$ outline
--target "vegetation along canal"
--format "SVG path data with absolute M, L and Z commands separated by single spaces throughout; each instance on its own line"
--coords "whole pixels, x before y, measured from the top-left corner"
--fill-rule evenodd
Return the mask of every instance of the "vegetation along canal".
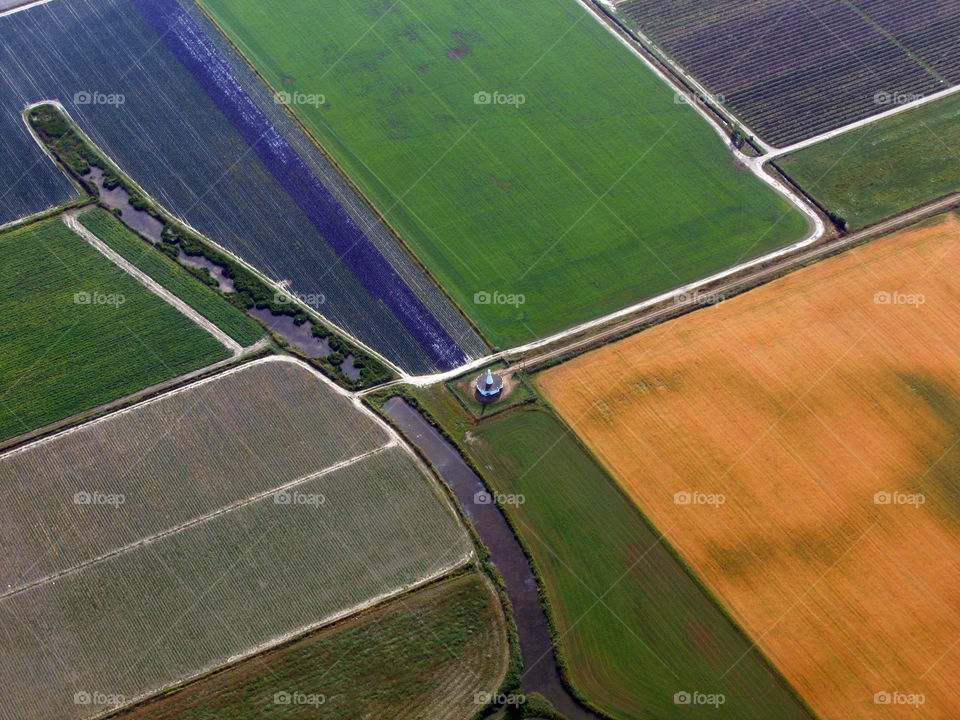
M 403 398 L 393 397 L 383 405 L 384 412 L 433 464 L 456 495 L 463 509 L 489 550 L 491 560 L 500 572 L 515 615 L 524 667 L 520 691 L 526 693 L 537 692 L 547 698 L 557 709 L 571 720 L 591 720 L 598 717 L 585 710 L 568 692 L 561 679 L 554 652 L 548 623 L 539 599 L 537 583 L 521 546 L 498 505 L 493 502 L 477 502 L 476 497 L 489 497 L 482 481 L 466 463 L 455 448 L 410 405 Z

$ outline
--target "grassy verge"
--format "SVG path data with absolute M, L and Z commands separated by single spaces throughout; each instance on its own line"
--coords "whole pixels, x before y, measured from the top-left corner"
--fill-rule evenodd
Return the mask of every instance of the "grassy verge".
M 792 179 L 827 209 L 830 214 L 845 220 L 851 229 L 867 226 L 915 207 L 960 190 L 960 94 L 948 97 L 818 143 L 778 160 L 776 164 Z
M 617 718 L 674 717 L 676 692 L 723 693 L 725 701 L 712 715 L 723 718 L 810 718 L 810 713 L 667 545 L 563 424 L 542 409 L 524 405 L 478 423 L 468 416 L 445 388 L 416 391 L 419 401 L 483 472 L 489 484 L 499 492 L 524 496 L 526 502 L 505 509 L 536 566 L 559 641 L 564 672 L 575 691 L 593 705 Z
M 125 719 L 232 720 L 271 718 L 322 717 L 332 720 L 365 717 L 402 717 L 406 718 L 469 717 L 476 712 L 476 694 L 493 693 L 500 678 L 506 640 L 491 586 L 474 573 L 439 583 L 312 634 L 283 647 L 251 659 L 112 717 Z M 314 703 L 297 703 L 295 693 L 316 699 Z
M 807 228 L 805 218 L 748 171 L 736 168 L 724 143 L 693 109 L 675 102 L 674 93 L 576 3 L 533 0 L 519 14 L 515 6 L 483 0 L 433 0 L 412 6 L 373 0 L 322 6 L 302 0 L 251 3 L 240 0 L 203 0 L 202 5 L 274 88 L 290 94 L 292 111 L 337 161 L 495 346 L 512 346 L 620 308 L 799 239 Z M 316 103 L 297 102 L 296 97 L 320 97 Z
M 265 332 L 258 323 L 226 300 L 214 289 L 202 283 L 182 265 L 173 260 L 136 235 L 112 214 L 99 207 L 79 215 L 80 222 L 113 249 L 160 284 L 172 292 L 205 317 L 213 322 L 231 337 L 243 346 L 251 345 L 264 336 Z
M 6 439 L 230 356 L 227 350 L 214 338 L 149 291 L 69 230 L 59 218 L 52 218 L 2 234 L 0 238 L 0 333 L 4 350 L 0 358 L 0 439 Z

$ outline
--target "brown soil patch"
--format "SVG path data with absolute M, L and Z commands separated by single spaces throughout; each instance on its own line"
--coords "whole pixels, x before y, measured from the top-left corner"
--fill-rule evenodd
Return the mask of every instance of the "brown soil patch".
M 537 381 L 549 400 L 584 439 L 824 720 L 859 718 L 960 718 L 960 581 L 960 222 L 950 215 L 940 223 L 903 232 L 803 270 L 720 305 L 701 310 L 543 372 Z M 924 505 L 876 504 L 875 493 L 923 493 Z M 876 704 L 875 693 L 923 693 L 924 705 Z M 723 494 L 723 505 L 677 504 L 675 492 Z M 875 302 L 876 293 L 922 294 L 922 305 L 891 294 L 889 304 Z

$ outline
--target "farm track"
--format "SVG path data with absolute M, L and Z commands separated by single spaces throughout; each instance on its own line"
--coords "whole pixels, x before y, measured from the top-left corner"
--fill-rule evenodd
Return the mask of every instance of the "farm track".
M 780 277 L 811 263 L 821 260 L 943 212 L 960 205 L 960 192 L 940 200 L 895 217 L 866 229 L 800 252 L 774 264 L 720 285 L 712 286 L 702 294 L 721 296 L 725 299 Z M 539 367 L 555 359 L 572 353 L 579 354 L 611 339 L 618 339 L 632 329 L 658 324 L 701 307 L 698 297 L 694 296 L 672 305 L 647 312 L 607 327 L 595 333 L 560 346 L 547 352 L 523 358 L 513 364 L 515 368 L 530 369 Z
M 627 33 L 642 36 L 643 42 L 675 68 L 681 65 L 723 98 L 727 113 L 740 114 L 774 146 L 783 147 L 878 114 L 877 95 L 899 91 L 930 98 L 957 81 L 957 69 L 948 48 L 960 18 L 945 4 L 933 12 L 930 0 L 917 0 L 912 11 L 903 4 L 884 4 L 858 0 L 839 2 L 818 0 L 802 5 L 776 0 L 759 9 L 745 2 L 718 3 L 678 3 L 669 16 L 648 0 L 634 0 L 620 9 L 629 19 Z M 808 40 L 824 28 L 838 39 L 842 27 L 843 41 L 819 44 Z M 870 71 L 857 73 L 850 68 L 857 61 Z
M 922 106 L 960 92 L 960 84 L 932 93 L 928 93 L 912 101 L 897 104 L 890 109 L 855 120 L 787 145 L 775 146 L 766 142 L 731 108 L 712 101 L 712 93 L 695 76 L 676 60 L 659 44 L 637 28 L 628 28 L 602 7 L 602 0 L 589 0 L 594 6 L 592 10 L 599 20 L 617 31 L 620 36 L 627 40 L 632 40 L 656 62 L 663 65 L 670 75 L 684 84 L 676 89 L 685 93 L 692 90 L 706 100 L 708 109 L 730 125 L 739 124 L 752 141 L 765 155 L 765 161 L 777 158 L 862 127 Z
M 878 683 L 925 693 L 924 717 L 959 717 L 956 693 L 950 689 L 958 658 L 946 652 L 960 629 L 955 592 L 956 554 L 943 549 L 956 542 L 957 396 L 954 385 L 958 332 L 951 310 L 956 308 L 959 218 L 953 211 L 807 267 L 710 310 L 689 315 L 536 374 L 536 386 L 657 526 L 667 529 L 674 546 L 822 718 L 906 718 L 910 712 L 890 712 L 870 702 Z M 880 488 L 923 493 L 924 510 L 887 511 L 873 494 Z M 691 485 L 704 494 L 720 491 L 731 503 L 724 508 L 679 508 L 673 493 Z M 919 297 L 922 306 L 892 308 L 874 294 L 889 287 Z M 727 545 L 718 541 L 714 528 L 726 534 Z
M 695 288 L 682 288 L 668 295 L 649 302 L 628 315 L 622 311 L 596 321 L 591 328 L 576 328 L 536 344 L 507 350 L 478 360 L 456 370 L 440 375 L 402 378 L 357 392 L 358 397 L 390 387 L 408 384 L 423 387 L 453 379 L 465 373 L 502 360 L 508 360 L 514 369 L 536 369 L 558 358 L 577 355 L 629 334 L 634 330 L 658 324 L 702 307 L 701 297 L 722 295 L 725 299 L 768 282 L 814 262 L 821 260 L 938 214 L 960 205 L 960 193 L 956 193 L 931 203 L 914 209 L 852 234 L 824 242 L 813 247 L 800 248 L 788 256 L 722 283 L 701 283 Z M 543 352 L 533 352 L 551 345 L 555 346 Z
M 734 158 L 757 175 L 814 221 L 814 233 L 803 241 L 705 279 L 538 341 L 480 358 L 452 371 L 424 376 L 403 376 L 399 379 L 358 393 L 362 395 L 392 385 L 410 384 L 424 386 L 445 381 L 500 360 L 521 357 L 514 364 L 521 368 L 536 367 L 566 354 L 585 351 L 638 327 L 659 323 L 699 307 L 696 299 L 678 302 L 679 296 L 695 293 L 736 294 L 810 263 L 911 224 L 960 204 L 960 192 L 906 212 L 847 236 L 825 241 L 828 231 L 819 213 L 810 202 L 764 169 L 767 162 L 816 143 L 960 92 L 959 85 L 782 148 L 775 148 L 758 139 L 763 155 L 750 157 L 730 145 Z M 692 92 L 707 92 L 696 80 L 648 38 L 649 47 L 638 41 L 592 0 L 576 0 L 579 4 L 670 87 L 689 98 Z M 725 107 L 719 110 L 690 100 L 690 105 L 704 118 L 724 141 L 728 139 L 722 123 L 740 123 Z M 567 343 L 532 357 L 530 352 L 570 339 Z M 738 274 L 753 267 L 761 268 L 744 276 Z M 732 276 L 733 280 L 717 286 L 717 281 Z M 670 307 L 661 307 L 672 300 Z
M 302 361 L 275 355 L 239 365 L 106 415 L 91 422 L 110 421 L 117 422 L 117 417 L 183 392 L 191 391 L 206 383 L 221 381 L 226 376 L 250 370 L 255 366 L 291 364 L 310 374 L 331 393 L 356 411 L 358 419 L 371 424 L 383 434 L 376 446 L 343 458 L 317 469 L 299 473 L 291 480 L 281 479 L 269 488 L 247 493 L 224 505 L 219 505 L 160 529 L 54 572 L 48 573 L 25 586 L 18 586 L 0 596 L 4 602 L 23 602 L 23 590 L 51 593 L 62 584 L 68 590 L 79 583 L 78 576 L 109 572 L 109 566 L 143 552 L 161 552 L 149 548 L 175 542 L 186 533 L 211 533 L 207 525 L 216 526 L 233 514 L 249 513 L 257 508 L 271 509 L 270 495 L 299 488 L 316 487 L 319 480 L 331 477 L 332 489 L 352 487 L 349 474 L 354 465 L 371 468 L 378 477 L 392 477 L 397 474 L 389 469 L 398 462 L 425 484 L 422 490 L 431 500 L 415 505 L 418 512 L 436 501 L 447 509 L 461 533 L 465 529 L 450 500 L 421 460 L 390 425 L 348 392 Z M 475 557 L 473 547 L 464 534 L 465 545 L 461 547 L 459 542 L 442 553 L 429 555 L 438 558 L 426 568 L 387 587 L 374 588 L 377 592 L 324 612 L 319 620 L 295 627 L 229 655 L 228 666 L 326 625 L 357 614 L 386 600 L 400 596 L 447 575 L 468 563 Z M 20 452 L 36 450 L 44 444 L 90 427 L 89 422 L 40 439 L 28 445 L 4 452 L 0 456 L 5 459 Z M 154 695 L 162 687 L 152 688 L 140 694 L 128 693 L 127 700 L 130 704 Z M 205 664 L 195 676 L 181 678 L 178 682 L 186 682 L 215 670 Z M 402 518 L 403 510 L 395 510 Z
M 242 361 L 268 348 L 272 342 L 268 336 L 243 350 L 237 355 L 168 380 L 147 387 L 125 396 L 36 429 L 22 435 L 0 442 L 0 453 L 4 453 L 17 447 L 38 439 L 52 436 L 62 430 L 73 427 L 107 413 L 136 405 L 167 391 L 176 389 L 202 377 L 225 369 L 234 364 Z
M 0 600 L 23 592 L 44 584 L 56 581 L 63 577 L 74 574 L 94 565 L 168 537 L 194 526 L 262 500 L 274 494 L 285 492 L 398 446 L 399 442 L 396 438 L 391 438 L 388 442 L 381 446 L 282 484 L 276 487 L 266 489 L 155 533 L 102 554 L 55 573 L 16 587 L 0 594 Z
M 736 293 L 764 282 L 797 267 L 942 211 L 960 202 L 960 195 L 952 196 L 893 218 L 849 236 L 809 249 L 824 238 L 827 229 L 816 211 L 799 195 L 764 170 L 766 161 L 863 125 L 960 91 L 959 85 L 927 98 L 891 110 L 784 148 L 773 148 L 762 144 L 765 155 L 750 157 L 731 147 L 734 158 L 748 168 L 814 221 L 814 232 L 800 243 L 727 270 L 717 275 L 537 341 L 474 360 L 451 371 L 420 376 L 401 373 L 400 379 L 357 393 L 357 397 L 377 389 L 406 383 L 423 386 L 450 379 L 500 359 L 521 358 L 515 363 L 522 368 L 535 367 L 566 354 L 580 352 L 643 325 L 659 323 L 695 308 L 696 301 L 677 302 L 678 296 L 695 292 Z M 653 49 L 637 42 L 601 9 L 588 0 L 577 0 L 580 5 L 673 89 L 689 95 L 690 90 L 682 82 L 691 81 L 696 89 L 702 88 L 695 80 L 650 43 Z M 733 120 L 724 109 L 716 116 L 713 109 L 690 103 L 726 142 L 726 132 L 720 123 Z M 188 380 L 202 372 L 217 369 L 230 361 L 220 364 L 148 389 L 138 395 L 142 397 Z M 56 425 L 41 429 L 15 440 L 17 444 L 74 422 L 78 418 L 72 418 Z M 85 413 L 84 417 L 108 410 L 130 400 L 130 396 Z M 717 281 L 757 266 L 761 269 L 718 286 Z M 557 343 L 564 343 L 534 356 L 530 353 Z M 355 337 L 341 329 L 344 335 L 356 341 Z M 669 308 L 662 305 L 673 300 Z
M 77 211 L 69 211 L 62 216 L 65 224 L 100 253 L 147 288 L 215 338 L 229 350 L 235 359 L 243 350 L 242 346 L 209 320 L 203 316 L 174 294 L 158 283 L 111 248 L 77 220 Z

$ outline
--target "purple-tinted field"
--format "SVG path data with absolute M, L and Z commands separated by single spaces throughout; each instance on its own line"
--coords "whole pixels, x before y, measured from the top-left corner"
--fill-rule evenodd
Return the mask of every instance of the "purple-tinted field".
M 722 95 L 726 105 L 759 136 L 774 145 L 783 146 L 889 109 L 896 103 L 937 92 L 960 82 L 960 4 L 954 0 L 769 0 L 680 0 L 667 4 L 657 0 L 630 0 L 619 7 L 638 27 L 715 94 Z
M 449 370 L 466 361 L 467 356 L 344 207 L 297 153 L 266 115 L 233 77 L 230 63 L 198 25 L 176 0 L 154 0 L 137 5 L 148 22 L 236 129 L 267 168 L 369 293 L 391 310 L 439 369 Z

